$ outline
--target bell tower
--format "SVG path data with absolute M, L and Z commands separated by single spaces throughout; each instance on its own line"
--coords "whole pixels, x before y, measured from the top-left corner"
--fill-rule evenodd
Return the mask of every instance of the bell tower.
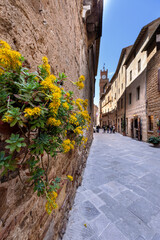
M 104 63 L 103 70 L 101 70 L 100 75 L 100 80 L 99 84 L 100 92 L 100 97 L 101 97 L 105 90 L 109 85 L 108 73 L 108 69 L 105 70 L 105 65 Z

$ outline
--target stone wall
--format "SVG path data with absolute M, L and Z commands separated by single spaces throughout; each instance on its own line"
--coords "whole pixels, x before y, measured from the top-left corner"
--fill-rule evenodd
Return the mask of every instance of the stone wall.
M 31 66 L 31 70 L 36 70 L 36 66 L 41 64 L 42 56 L 47 56 L 53 72 L 56 76 L 60 72 L 64 72 L 72 81 L 76 81 L 82 73 L 86 78 L 84 91 L 80 91 L 68 82 L 64 86 L 65 90 L 73 90 L 76 98 L 89 98 L 89 103 L 88 110 L 93 119 L 93 103 L 95 76 L 96 75 L 98 54 L 100 41 L 99 40 L 101 32 L 101 20 L 98 26 L 98 34 L 93 34 L 96 29 L 90 30 L 93 38 L 88 40 L 88 33 L 86 23 L 82 17 L 83 5 L 83 1 L 77 0 L 68 1 L 64 0 L 61 1 L 57 0 L 2 0 L 0 6 L 0 25 L 1 39 L 6 41 L 11 45 L 13 49 L 18 50 L 26 59 L 28 66 Z M 86 150 L 82 148 L 73 150 L 64 156 L 60 156 L 56 159 L 52 159 L 49 177 L 51 179 L 57 176 L 65 176 L 68 174 L 73 176 L 74 181 L 63 185 L 57 201 L 59 207 L 50 217 L 45 211 L 45 199 L 39 198 L 33 193 L 33 189 L 28 189 L 23 186 L 16 174 L 11 177 L 9 181 L 3 181 L 0 185 L 0 240 L 39 240 L 43 239 L 48 240 L 56 240 L 61 238 L 65 230 L 69 210 L 71 209 L 73 202 L 77 186 L 81 183 L 83 170 L 85 166 L 90 145 L 92 141 L 92 125 L 90 131 L 86 136 L 88 136 L 88 142 Z M 102 19 L 102 1 L 94 0 L 92 5 L 100 10 L 98 19 Z M 92 14 L 92 8 L 89 13 Z
M 149 131 L 147 123 L 147 129 L 148 130 L 147 134 L 148 138 L 151 136 L 159 136 L 158 130 L 157 123 L 160 119 L 160 91 L 158 91 L 158 70 L 160 67 L 160 51 L 157 51 L 155 55 L 152 57 L 148 63 L 147 68 L 147 117 L 152 116 L 153 116 L 153 131 Z

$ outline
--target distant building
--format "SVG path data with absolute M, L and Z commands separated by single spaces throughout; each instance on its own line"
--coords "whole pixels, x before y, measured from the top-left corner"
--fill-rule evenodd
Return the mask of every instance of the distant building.
M 93 123 L 94 127 L 95 126 L 99 125 L 98 116 L 99 118 L 98 105 L 97 107 L 94 103 L 94 110 Z
M 104 108 L 103 108 L 105 104 L 104 101 L 104 99 L 106 91 L 108 88 L 110 84 L 109 83 L 108 74 L 108 70 L 105 70 L 104 66 L 102 71 L 101 69 L 100 75 L 99 90 L 100 88 L 99 97 L 100 95 L 99 108 L 100 112 L 99 117 L 99 123 L 102 128 L 103 123 L 104 125 L 103 120 L 103 116 L 102 116 L 104 112 L 103 111 Z
M 118 132 L 136 139 L 146 141 L 150 135 L 156 136 L 160 135 L 160 17 L 142 28 L 133 46 L 130 46 L 123 49 L 120 56 L 116 71 L 110 82 L 107 83 L 107 86 L 104 90 L 103 94 L 100 94 L 101 109 L 100 107 L 101 122 L 106 125 L 115 125 Z M 100 80 L 100 87 L 102 84 L 102 80 Z

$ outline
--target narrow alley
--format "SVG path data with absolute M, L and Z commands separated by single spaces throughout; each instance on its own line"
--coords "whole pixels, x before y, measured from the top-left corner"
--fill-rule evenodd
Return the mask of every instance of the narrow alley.
M 119 134 L 109 134 L 100 132 L 94 134 L 94 139 L 87 162 L 87 165 L 84 174 L 82 185 L 78 188 L 73 208 L 71 209 L 68 225 L 63 240 L 83 240 L 87 239 L 92 240 L 160 240 L 160 202 L 159 198 L 160 194 L 160 148 L 153 148 L 147 143 L 137 141 Z

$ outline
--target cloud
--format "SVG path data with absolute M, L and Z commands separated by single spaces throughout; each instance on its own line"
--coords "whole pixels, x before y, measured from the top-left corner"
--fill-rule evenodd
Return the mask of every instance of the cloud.
M 111 72 L 107 75 L 111 76 L 115 73 L 113 72 Z

